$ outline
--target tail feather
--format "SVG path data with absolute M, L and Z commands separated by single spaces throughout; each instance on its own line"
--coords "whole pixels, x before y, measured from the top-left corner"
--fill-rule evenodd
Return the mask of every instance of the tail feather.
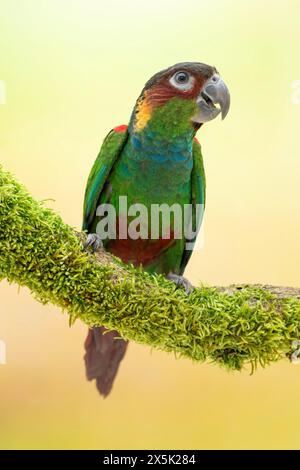
M 119 365 L 125 354 L 129 342 L 119 338 L 119 333 L 116 331 L 109 331 L 102 327 L 97 327 L 89 330 L 85 343 L 85 348 L 86 352 L 84 357 L 86 369 L 86 375 L 88 380 L 96 379 L 97 389 L 102 396 L 106 397 L 110 392 L 119 367 Z

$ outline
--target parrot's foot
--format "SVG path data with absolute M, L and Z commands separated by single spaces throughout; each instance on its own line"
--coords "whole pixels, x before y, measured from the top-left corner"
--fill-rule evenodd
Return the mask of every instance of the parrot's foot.
M 84 244 L 84 249 L 90 249 L 94 252 L 96 252 L 101 249 L 103 249 L 103 243 L 99 235 L 95 233 L 90 233 L 92 234 L 88 234 L 87 238 Z
M 294 340 L 292 343 L 292 347 L 294 351 L 291 356 L 291 362 L 294 364 L 300 364 L 300 340 Z
M 170 273 L 167 275 L 167 279 L 173 282 L 174 282 L 177 287 L 183 287 L 188 295 L 191 293 L 194 288 L 190 282 L 184 277 L 173 273 Z

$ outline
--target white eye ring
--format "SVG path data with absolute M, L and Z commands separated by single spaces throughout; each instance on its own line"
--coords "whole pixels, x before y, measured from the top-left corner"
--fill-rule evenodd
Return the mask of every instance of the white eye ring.
M 189 91 L 193 86 L 195 81 L 194 77 L 189 74 L 188 72 L 184 71 L 178 71 L 172 76 L 170 80 L 170 84 L 174 87 L 184 92 Z

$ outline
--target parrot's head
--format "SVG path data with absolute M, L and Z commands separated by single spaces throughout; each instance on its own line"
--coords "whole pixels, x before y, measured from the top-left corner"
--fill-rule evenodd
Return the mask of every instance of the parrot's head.
M 221 114 L 223 120 L 229 111 L 230 103 L 230 94 L 226 85 L 215 68 L 205 64 L 194 62 L 187 62 L 174 65 L 154 75 L 146 84 L 136 104 L 132 118 L 134 129 L 139 132 L 144 129 L 154 116 L 160 120 L 161 124 L 172 127 L 175 125 L 191 126 L 196 130 L 204 123 L 212 120 Z

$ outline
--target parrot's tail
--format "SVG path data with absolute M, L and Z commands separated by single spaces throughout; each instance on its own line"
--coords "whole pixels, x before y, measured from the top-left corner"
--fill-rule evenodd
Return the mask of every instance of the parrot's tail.
M 86 352 L 84 357 L 86 369 L 86 375 L 88 380 L 96 379 L 97 388 L 102 396 L 106 397 L 110 392 L 119 367 L 119 365 L 125 354 L 129 342 L 121 339 L 117 331 L 109 331 L 102 327 L 96 327 L 89 330 L 85 343 L 85 348 Z

